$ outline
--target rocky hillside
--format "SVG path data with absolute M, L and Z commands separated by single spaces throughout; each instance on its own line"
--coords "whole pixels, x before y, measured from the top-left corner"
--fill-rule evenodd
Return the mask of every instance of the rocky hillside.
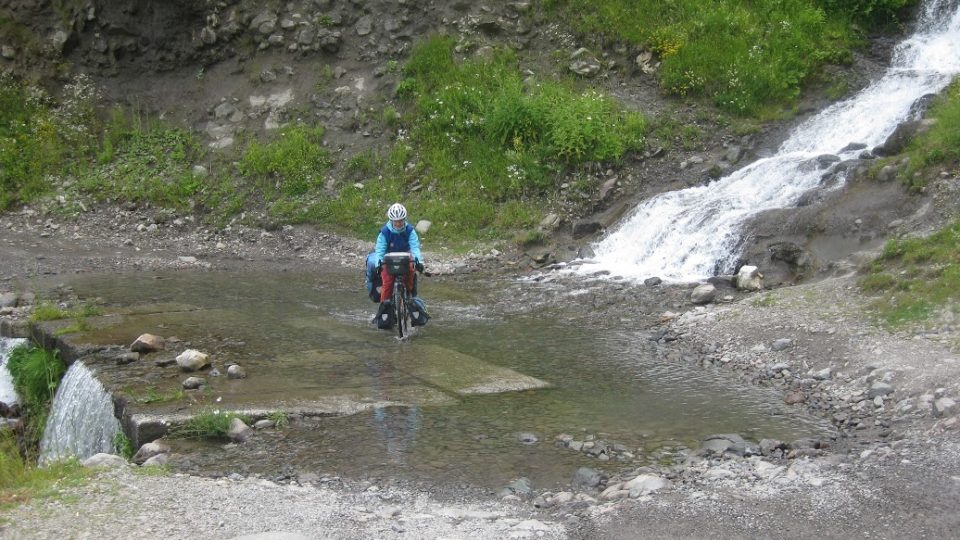
M 636 47 L 579 36 L 554 22 L 535 1 L 443 2 L 425 0 L 254 2 L 245 0 L 156 2 L 73 1 L 60 3 L 14 0 L 6 3 L 0 31 L 2 66 L 55 89 L 76 73 L 88 73 L 102 90 L 105 102 L 122 105 L 147 119 L 157 118 L 200 134 L 208 148 L 226 153 L 244 141 L 260 138 L 297 119 L 320 123 L 326 130 L 322 143 L 332 154 L 334 163 L 325 180 L 330 191 L 335 189 L 352 158 L 372 149 L 388 147 L 397 133 L 383 118 L 383 110 L 394 106 L 402 67 L 418 39 L 438 33 L 454 36 L 461 57 L 485 57 L 502 45 L 518 51 L 519 68 L 544 80 L 574 73 L 582 83 L 616 97 L 626 108 L 641 111 L 663 127 L 650 135 L 645 151 L 613 166 L 589 164 L 569 173 L 571 181 L 558 180 L 559 190 L 541 227 L 552 233 L 546 248 L 535 248 L 534 259 L 542 263 L 572 257 L 639 200 L 663 190 L 701 184 L 774 150 L 792 124 L 825 104 L 824 92 L 811 87 L 794 121 L 739 126 L 707 104 L 664 98 L 656 82 L 657 57 Z M 771 283 L 788 282 L 830 271 L 851 253 L 874 248 L 897 226 L 920 227 L 926 199 L 909 195 L 896 183 L 874 184 L 868 162 L 859 166 L 850 187 L 806 202 L 801 209 L 774 212 L 755 221 L 745 252 L 750 261 L 766 269 Z M 889 40 L 881 37 L 850 66 L 841 68 L 852 91 L 887 61 Z

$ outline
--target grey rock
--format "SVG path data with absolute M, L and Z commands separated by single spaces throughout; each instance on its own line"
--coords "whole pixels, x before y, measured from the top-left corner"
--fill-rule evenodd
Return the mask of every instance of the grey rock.
M 510 495 L 519 496 L 526 496 L 533 492 L 529 479 L 522 477 L 512 482 L 498 493 L 498 497 L 512 496 Z
M 144 444 L 140 447 L 134 456 L 131 461 L 137 464 L 142 464 L 152 457 L 160 454 L 169 453 L 171 449 L 167 444 L 159 441 L 155 441 Z
M 204 27 L 201 31 L 200 38 L 203 43 L 207 45 L 212 45 L 217 41 L 217 37 L 216 33 L 212 28 L 208 27 Z
M 559 216 L 555 213 L 551 213 L 546 216 L 542 220 L 539 225 L 539 228 L 544 231 L 551 231 L 556 229 L 560 224 L 561 220 Z
M 588 219 L 582 219 L 584 220 L 579 220 L 574 223 L 572 229 L 572 234 L 574 238 L 581 238 L 595 233 L 603 229 L 603 225 L 599 221 Z
M 761 454 L 767 456 L 771 455 L 778 450 L 782 450 L 786 448 L 786 444 L 779 440 L 773 439 L 762 439 L 759 444 L 759 449 Z
M 260 34 L 267 35 L 271 33 L 275 30 L 277 21 L 277 14 L 269 11 L 264 11 L 254 17 L 250 24 L 250 28 L 259 32 Z
M 11 60 L 16 58 L 16 52 L 14 48 L 8 45 L 0 46 L 0 56 L 6 59 Z
M 783 351 L 792 347 L 793 343 L 792 339 L 786 338 L 781 338 L 776 340 L 772 343 L 771 347 L 773 351 Z
M 162 337 L 157 336 L 150 334 L 142 334 L 131 344 L 130 349 L 132 352 L 141 353 L 149 353 L 159 351 L 164 348 L 164 341 Z
M 569 70 L 579 75 L 586 77 L 592 77 L 598 74 L 601 68 L 601 67 L 598 61 L 594 59 L 588 60 L 579 60 L 572 62 L 569 66 Z
M 196 371 L 210 365 L 209 355 L 193 349 L 188 349 L 176 357 L 176 361 L 182 370 L 187 372 Z
M 365 15 L 359 18 L 354 28 L 358 36 L 364 36 L 369 35 L 372 31 L 373 21 L 370 15 Z
M 243 367 L 237 364 L 231 364 L 227 369 L 227 374 L 228 378 L 233 379 L 243 379 L 247 377 L 247 373 Z
M 119 468 L 129 466 L 128 462 L 123 457 L 111 454 L 103 453 L 97 453 L 81 461 L 81 465 L 88 468 L 95 468 L 99 467 L 112 468 Z
M 206 380 L 204 378 L 191 376 L 186 379 L 182 382 L 182 386 L 184 389 L 191 390 L 199 389 L 206 384 Z
M 629 497 L 635 498 L 655 492 L 669 485 L 668 481 L 661 477 L 656 475 L 642 474 L 627 482 L 623 487 L 625 490 L 629 490 Z
M 870 388 L 867 394 L 867 398 L 871 400 L 877 397 L 886 397 L 894 392 L 894 388 L 889 384 L 882 382 L 875 382 Z
M 590 489 L 595 488 L 600 485 L 603 479 L 603 475 L 598 471 L 594 469 L 586 467 L 580 467 L 574 474 L 571 484 L 576 488 L 586 488 Z
M 16 307 L 18 301 L 18 297 L 17 293 L 8 292 L 6 293 L 0 293 L 0 308 Z
M 934 416 L 939 417 L 945 416 L 951 414 L 957 410 L 957 403 L 954 399 L 946 397 L 942 397 L 933 401 L 933 406 L 932 411 Z
M 536 444 L 539 440 L 538 436 L 534 433 L 529 432 L 525 432 L 518 435 L 518 440 L 523 444 L 531 445 Z
M 650 287 L 659 285 L 662 283 L 662 279 L 658 277 L 651 277 L 644 280 L 644 285 Z
M 162 453 L 153 456 L 143 462 L 142 467 L 161 466 L 166 466 L 169 462 L 169 453 Z
M 227 435 L 232 441 L 242 443 L 247 441 L 253 434 L 253 430 L 240 419 L 235 417 L 231 419 L 231 420 L 229 429 Z
M 716 287 L 711 284 L 704 284 L 697 287 L 692 291 L 690 299 L 692 303 L 699 305 L 707 304 L 713 301 L 716 297 Z

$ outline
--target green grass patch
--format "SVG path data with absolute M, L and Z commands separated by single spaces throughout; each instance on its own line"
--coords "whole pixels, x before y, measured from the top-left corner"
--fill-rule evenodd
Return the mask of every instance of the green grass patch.
M 114 448 L 118 455 L 123 457 L 128 460 L 134 456 L 136 451 L 130 438 L 125 435 L 122 431 L 118 431 L 114 436 L 113 443 Z
M 177 388 L 165 393 L 160 392 L 156 387 L 148 387 L 143 395 L 135 398 L 137 402 L 145 404 L 158 403 L 163 403 L 182 400 L 186 395 L 184 388 Z
M 232 419 L 237 417 L 249 425 L 249 417 L 237 413 L 212 410 L 207 410 L 199 413 L 183 424 L 175 427 L 170 430 L 168 434 L 172 438 L 205 439 L 211 438 L 218 439 L 226 439 Z
M 668 2 L 653 0 L 544 0 L 548 14 L 601 41 L 626 42 L 654 52 L 661 63 L 657 76 L 663 89 L 672 94 L 710 99 L 723 110 L 745 116 L 775 117 L 792 108 L 802 89 L 824 64 L 850 62 L 850 50 L 860 42 L 857 28 L 853 23 L 879 25 L 889 22 L 907 6 L 915 4 L 915 0 L 779 0 L 775 2 L 675 0 Z
M 55 497 L 63 487 L 79 485 L 89 477 L 90 471 L 80 465 L 76 459 L 52 463 L 41 468 L 23 457 L 17 445 L 15 436 L 8 430 L 0 430 L 0 510 L 9 508 L 38 499 Z
M 922 322 L 942 309 L 957 310 L 957 301 L 960 297 L 960 220 L 927 237 L 892 240 L 887 243 L 882 254 L 871 266 L 867 274 L 860 279 L 859 284 L 863 290 L 881 296 L 872 305 L 882 320 L 889 325 L 896 327 L 915 322 Z
M 14 386 L 25 412 L 25 447 L 31 451 L 36 449 L 42 436 L 49 413 L 52 400 L 61 379 L 66 370 L 66 366 L 56 352 L 30 346 L 20 346 L 11 351 L 7 364 Z
M 942 170 L 960 172 L 960 83 L 955 83 L 935 101 L 927 116 L 936 122 L 926 133 L 919 135 L 912 140 L 906 151 L 910 159 L 908 164 L 900 173 L 900 180 L 911 189 L 918 191 L 923 189 L 927 184 L 927 179 L 936 176 Z
M 323 127 L 295 124 L 281 129 L 273 140 L 265 143 L 254 141 L 247 146 L 239 164 L 240 172 L 250 178 L 254 179 L 259 189 L 270 199 L 275 199 L 280 196 L 294 197 L 301 196 L 322 187 L 325 173 L 331 164 L 329 154 L 321 145 L 324 132 Z

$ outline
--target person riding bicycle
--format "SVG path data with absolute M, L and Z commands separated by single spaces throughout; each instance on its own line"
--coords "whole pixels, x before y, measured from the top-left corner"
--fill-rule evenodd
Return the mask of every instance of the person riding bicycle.
M 380 304 L 377 314 L 378 320 L 388 307 L 393 287 L 394 276 L 389 274 L 386 269 L 382 268 L 384 257 L 387 253 L 400 252 L 409 252 L 411 256 L 411 267 L 404 280 L 409 291 L 415 295 L 415 275 L 414 268 L 419 271 L 423 271 L 423 267 L 419 236 L 414 227 L 406 222 L 407 210 L 401 203 L 394 203 L 388 209 L 386 213 L 388 220 L 381 229 L 377 238 L 373 255 L 376 265 L 381 277 L 382 285 L 380 293 Z

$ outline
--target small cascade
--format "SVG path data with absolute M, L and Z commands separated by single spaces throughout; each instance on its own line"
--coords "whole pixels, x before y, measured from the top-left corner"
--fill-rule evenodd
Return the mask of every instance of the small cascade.
M 88 367 L 80 361 L 75 361 L 65 374 L 54 398 L 51 410 L 40 446 L 40 463 L 73 457 L 82 459 L 101 452 L 114 453 L 114 439 L 121 427 L 114 413 L 114 406 L 110 396 Z
M 27 342 L 27 340 L 18 338 L 6 338 L 0 337 L 0 403 L 12 404 L 18 402 L 18 397 L 14 388 L 12 378 L 7 366 L 7 362 L 11 351 L 15 348 Z
M 823 155 L 836 156 L 840 161 L 857 158 L 864 148 L 879 146 L 901 123 L 916 117 L 915 103 L 924 96 L 941 92 L 960 71 L 960 9 L 956 0 L 928 0 L 914 35 L 897 46 L 890 67 L 882 78 L 849 99 L 835 104 L 797 128 L 772 157 L 760 160 L 710 184 L 662 194 L 643 203 L 615 230 L 596 246 L 594 264 L 583 264 L 578 271 L 589 275 L 604 269 L 615 275 L 640 279 L 653 276 L 675 281 L 696 280 L 715 274 L 732 272 L 743 244 L 742 225 L 762 211 L 793 206 L 807 191 L 826 188 L 820 183 L 838 159 L 820 160 Z M 838 173 L 839 186 L 845 181 L 842 173 Z

